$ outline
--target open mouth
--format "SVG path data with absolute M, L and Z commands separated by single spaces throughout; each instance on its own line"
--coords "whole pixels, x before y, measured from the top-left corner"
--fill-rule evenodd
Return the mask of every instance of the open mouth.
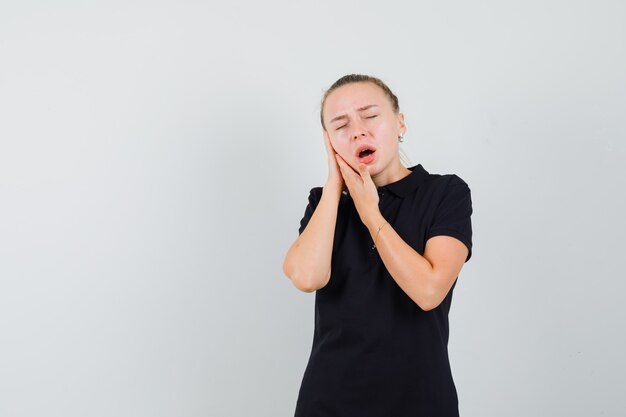
M 370 162 L 373 160 L 376 150 L 374 147 L 367 145 L 363 145 L 356 150 L 355 154 L 359 160 L 359 162 L 366 163 Z

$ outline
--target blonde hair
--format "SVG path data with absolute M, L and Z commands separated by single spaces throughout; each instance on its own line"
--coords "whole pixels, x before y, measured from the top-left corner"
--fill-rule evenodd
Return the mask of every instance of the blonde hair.
M 323 128 L 326 129 L 323 117 L 323 111 L 326 99 L 331 92 L 340 87 L 349 84 L 361 82 L 370 82 L 380 87 L 390 100 L 393 109 L 397 114 L 399 111 L 399 103 L 397 97 L 382 80 L 372 76 L 360 74 L 350 74 L 342 77 L 335 81 L 324 94 L 320 108 L 320 120 Z

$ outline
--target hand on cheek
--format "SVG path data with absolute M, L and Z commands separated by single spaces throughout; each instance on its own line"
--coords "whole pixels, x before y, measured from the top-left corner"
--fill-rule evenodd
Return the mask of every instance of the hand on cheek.
M 364 164 L 359 164 L 357 173 L 340 155 L 335 154 L 340 170 L 341 174 L 352 198 L 363 224 L 368 225 L 369 221 L 374 219 L 375 215 L 380 213 L 378 205 L 379 199 L 377 188 L 369 174 L 368 167 Z

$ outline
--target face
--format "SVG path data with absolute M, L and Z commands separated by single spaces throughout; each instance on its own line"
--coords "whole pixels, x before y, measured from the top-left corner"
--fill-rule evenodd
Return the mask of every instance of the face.
M 327 96 L 323 111 L 323 115 L 326 127 L 326 132 L 335 151 L 351 166 L 356 170 L 360 163 L 364 163 L 368 167 L 370 175 L 374 176 L 386 170 L 395 168 L 395 164 L 400 164 L 398 148 L 398 137 L 405 132 L 404 118 L 402 114 L 395 112 L 388 97 L 381 88 L 370 82 L 358 82 L 342 86 L 333 91 Z

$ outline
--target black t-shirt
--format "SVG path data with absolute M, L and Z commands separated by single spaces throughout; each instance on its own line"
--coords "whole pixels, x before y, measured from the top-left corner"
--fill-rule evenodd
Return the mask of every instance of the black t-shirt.
M 340 198 L 332 252 L 330 281 L 315 293 L 315 318 L 312 350 L 302 381 L 296 405 L 295 417 L 453 417 L 458 416 L 458 398 L 450 367 L 447 348 L 449 331 L 448 317 L 454 284 L 440 306 L 425 312 L 398 286 L 385 267 L 366 227 L 361 221 L 351 197 L 344 191 Z M 455 174 L 430 174 L 419 163 L 408 176 L 378 189 L 381 214 L 405 242 L 422 255 L 428 238 L 438 235 L 447 235 L 458 239 L 469 248 L 466 262 L 471 258 L 472 234 L 471 220 L 472 206 L 469 186 Z M 299 232 L 304 230 L 321 198 L 322 187 L 314 187 L 311 191 Z

